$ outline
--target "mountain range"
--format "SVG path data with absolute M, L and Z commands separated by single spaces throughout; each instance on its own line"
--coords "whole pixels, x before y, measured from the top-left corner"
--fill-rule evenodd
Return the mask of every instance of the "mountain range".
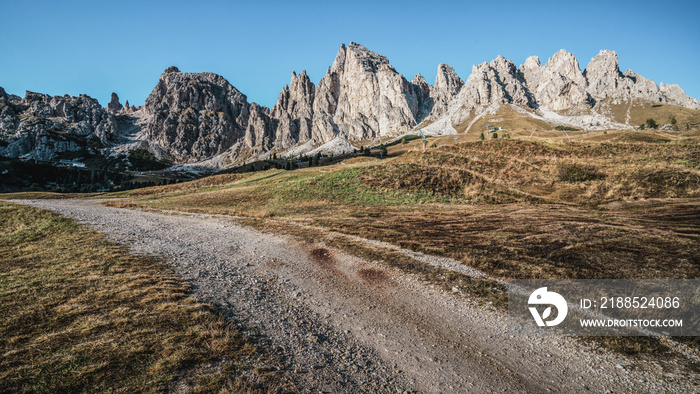
M 658 84 L 629 70 L 620 72 L 617 53 L 603 49 L 582 71 L 575 56 L 561 49 L 544 64 L 534 55 L 519 66 L 501 56 L 473 67 L 471 75 L 464 82 L 450 65 L 439 64 L 434 84 L 430 85 L 419 73 L 410 82 L 390 64 L 388 59 L 356 43 L 342 44 L 332 64 L 318 83 L 314 84 L 305 72 L 292 74 L 290 83 L 282 89 L 276 103 L 271 109 L 248 101 L 246 96 L 221 76 L 211 73 L 186 73 L 173 66 L 165 70 L 143 106 L 122 105 L 116 93 L 106 108 L 88 96 L 51 96 L 27 91 L 24 98 L 0 90 L 0 156 L 50 161 L 82 154 L 116 155 L 136 149 L 149 151 L 158 159 L 174 164 L 224 169 L 248 160 L 265 159 L 272 155 L 291 156 L 320 152 L 340 153 L 413 131 L 419 126 L 428 134 L 450 134 L 476 131 L 479 120 L 498 123 L 505 116 L 523 118 L 527 127 L 565 125 L 586 129 L 632 128 L 630 113 L 635 105 L 664 105 L 700 111 L 700 101 L 688 96 L 678 85 Z

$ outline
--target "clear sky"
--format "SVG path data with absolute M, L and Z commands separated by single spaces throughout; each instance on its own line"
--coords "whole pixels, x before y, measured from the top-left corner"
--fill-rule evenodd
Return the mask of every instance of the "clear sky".
M 271 107 L 293 71 L 305 70 L 316 84 L 331 64 L 341 43 L 357 42 L 388 58 L 394 67 L 408 79 L 421 72 L 432 85 L 440 62 L 453 66 L 464 81 L 469 76 L 473 64 L 489 61 L 500 54 L 520 65 L 529 55 L 538 55 L 543 63 L 562 47 L 575 54 L 582 68 L 602 49 L 617 50 L 622 71 L 628 68 L 656 82 L 677 83 L 691 96 L 700 98 L 700 1 L 646 0 L 628 1 L 496 1 L 366 1 L 199 1 L 70 1 L 0 0 L 0 84 L 7 92 L 22 96 L 28 90 L 57 95 L 86 93 L 106 105 L 112 90 L 132 104 L 142 105 L 165 68 L 173 64 L 188 72 L 210 71 L 222 75 L 253 101 Z

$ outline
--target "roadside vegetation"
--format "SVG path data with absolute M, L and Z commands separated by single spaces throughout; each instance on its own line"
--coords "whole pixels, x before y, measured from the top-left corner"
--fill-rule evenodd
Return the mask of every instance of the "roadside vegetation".
M 200 303 L 191 295 L 188 285 L 151 258 L 131 256 L 124 247 L 107 241 L 99 234 L 53 213 L 7 202 L 0 202 L 0 315 L 0 392 L 161 392 L 189 386 L 196 392 L 226 391 L 231 392 L 249 392 L 268 391 L 272 377 L 259 371 L 274 370 L 274 361 L 210 306 Z

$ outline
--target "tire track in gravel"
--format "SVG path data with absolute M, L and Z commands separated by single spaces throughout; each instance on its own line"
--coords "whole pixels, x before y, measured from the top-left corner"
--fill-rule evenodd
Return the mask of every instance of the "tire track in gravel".
M 625 392 L 692 391 L 698 387 L 698 377 L 680 368 L 672 374 L 619 355 L 587 351 L 582 345 L 566 338 L 514 337 L 508 333 L 504 316 L 419 282 L 411 275 L 317 244 L 307 244 L 289 237 L 266 234 L 223 219 L 168 215 L 102 206 L 99 200 L 35 200 L 21 202 L 70 216 L 108 235 L 111 239 L 125 243 L 134 251 L 159 256 L 179 275 L 191 284 L 197 297 L 218 307 L 246 331 L 284 357 L 288 366 L 283 379 L 302 392 L 537 392 L 546 391 L 577 392 L 585 390 Z

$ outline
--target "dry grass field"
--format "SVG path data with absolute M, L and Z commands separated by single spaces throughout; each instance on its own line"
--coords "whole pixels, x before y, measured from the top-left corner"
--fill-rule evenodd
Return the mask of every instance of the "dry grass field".
M 247 338 L 209 306 L 201 303 L 191 296 L 189 286 L 153 259 L 131 256 L 124 247 L 108 242 L 99 234 L 53 213 L 12 203 L 0 202 L 0 313 L 4 317 L 0 322 L 0 392 L 155 392 L 170 391 L 183 384 L 197 392 L 267 392 L 263 375 L 256 381 L 243 377 L 241 371 L 262 371 L 274 364 Z
M 390 243 L 419 252 L 453 258 L 498 278 L 700 278 L 700 132 L 623 131 L 571 132 L 572 143 L 559 130 L 542 131 L 539 138 L 530 138 L 531 130 L 517 128 L 508 132 L 512 138 L 480 141 L 473 134 L 430 138 L 430 146 L 437 146 L 422 154 L 419 139 L 389 147 L 389 159 L 357 158 L 338 165 L 289 171 L 277 170 L 245 174 L 233 179 L 217 176 L 206 179 L 201 187 L 183 185 L 142 189 L 117 195 L 126 199 L 110 201 L 110 205 L 224 214 L 248 218 L 248 223 L 259 228 L 319 239 L 324 231 L 310 231 L 308 225 Z M 491 282 L 435 272 L 416 262 L 386 251 L 330 237 L 324 242 L 423 276 L 425 280 L 449 289 L 455 286 L 498 307 L 505 306 L 505 290 Z M 655 340 L 647 338 L 605 338 L 594 338 L 595 344 L 626 353 L 659 352 L 664 348 Z M 698 349 L 698 338 L 676 338 Z
M 700 277 L 700 147 L 697 138 L 678 135 L 670 139 L 651 133 L 630 132 L 607 135 L 599 133 L 572 143 L 543 139 L 518 138 L 454 143 L 452 136 L 434 139 L 439 147 L 420 153 L 418 140 L 389 148 L 390 159 L 371 159 L 292 171 L 273 170 L 236 176 L 221 175 L 187 184 L 141 189 L 119 195 L 129 197 L 109 204 L 223 214 L 304 223 L 396 244 L 412 250 L 448 256 L 501 278 L 692 278 Z

